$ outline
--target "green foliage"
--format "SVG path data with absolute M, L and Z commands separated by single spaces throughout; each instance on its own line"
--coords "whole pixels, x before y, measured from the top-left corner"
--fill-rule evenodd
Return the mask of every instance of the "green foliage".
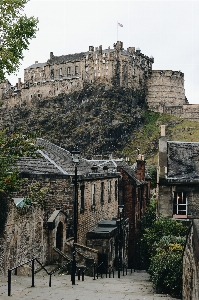
M 151 257 L 155 255 L 157 246 L 157 244 L 161 239 L 164 236 L 169 236 L 171 235 L 179 237 L 181 236 L 185 236 L 187 231 L 187 227 L 182 224 L 182 223 L 172 219 L 164 217 L 159 217 L 154 221 L 150 227 L 146 228 L 145 229 L 141 239 L 141 248 L 145 249 L 144 250 L 144 254 L 142 249 L 142 254 L 144 258 L 147 270 L 150 264 Z
M 42 187 L 38 182 L 30 187 L 29 194 L 29 196 L 30 197 L 26 198 L 26 204 L 31 205 L 34 203 L 39 205 L 41 208 L 45 208 L 46 206 L 45 196 L 46 196 L 48 189 L 47 187 Z
M 23 51 L 28 49 L 30 39 L 34 38 L 36 33 L 37 29 L 38 20 L 33 17 L 28 18 L 23 11 L 26 4 L 29 0 L 0 0 L 0 41 L 1 39 L 0 48 L 0 81 L 6 80 L 5 79 L 6 72 L 9 75 L 18 69 L 20 65 L 20 62 L 23 58 Z
M 39 153 L 35 151 L 39 148 L 35 146 L 35 142 L 34 140 L 20 134 L 14 134 L 8 137 L 6 136 L 5 132 L 0 132 L 0 192 L 6 194 L 15 190 L 19 189 L 20 180 L 18 175 L 18 171 L 16 167 L 16 163 L 19 158 L 25 156 L 33 157 L 34 158 L 39 157 Z
M 182 288 L 182 255 L 183 249 L 185 242 L 185 238 L 172 236 L 168 236 L 162 238 L 159 243 L 156 244 L 157 248 L 156 249 L 156 254 L 151 258 L 151 262 L 148 271 L 154 286 L 158 292 L 168 293 L 173 296 L 181 298 Z
M 158 292 L 170 294 L 177 297 L 181 297 L 182 283 L 182 254 L 185 242 L 185 238 L 188 228 L 178 221 L 164 217 L 156 217 L 156 209 L 155 200 L 152 200 L 144 215 L 139 223 L 139 227 L 138 236 L 140 244 L 140 251 L 143 262 L 150 275 L 155 288 Z
M 151 178 L 150 185 L 151 183 L 151 189 L 153 189 L 157 187 L 157 166 L 155 165 L 151 165 L 147 166 L 147 169 L 148 173 Z

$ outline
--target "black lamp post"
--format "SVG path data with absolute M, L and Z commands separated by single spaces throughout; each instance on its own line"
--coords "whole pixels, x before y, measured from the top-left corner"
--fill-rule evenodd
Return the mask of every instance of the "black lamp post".
M 72 285 L 75 285 L 75 281 L 76 265 L 76 260 L 75 255 L 76 253 L 75 246 L 77 242 L 77 231 L 78 213 L 78 194 L 77 177 L 77 166 L 79 163 L 80 156 L 80 152 L 77 147 L 75 150 L 71 151 L 73 163 L 75 164 L 75 182 L 74 188 L 75 186 L 74 204 L 74 236 L 73 249 L 73 253 L 72 270 Z
M 122 251 L 123 235 L 122 222 L 122 218 L 124 210 L 124 205 L 118 205 L 118 209 L 119 223 L 119 232 L 118 236 L 119 240 L 119 250 L 118 267 L 118 278 L 120 278 L 120 272 L 122 269 Z

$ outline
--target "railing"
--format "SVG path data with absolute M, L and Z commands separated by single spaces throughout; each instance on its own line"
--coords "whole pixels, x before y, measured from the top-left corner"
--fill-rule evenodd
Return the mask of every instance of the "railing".
M 26 262 L 19 265 L 10 269 L 8 269 L 8 296 L 11 296 L 11 272 L 14 270 L 18 270 L 16 269 L 22 266 L 27 264 L 32 263 L 31 271 L 32 277 L 32 284 L 31 288 L 32 287 L 36 286 L 34 284 L 35 266 L 35 261 L 39 262 L 38 263 L 45 272 L 50 276 L 49 279 L 49 287 L 51 287 L 51 279 L 52 275 L 61 269 L 65 268 L 67 266 L 71 263 L 71 261 L 67 263 L 66 264 L 61 266 L 50 272 L 47 271 L 47 270 L 40 262 L 37 258 L 33 258 L 33 259 L 26 261 Z
M 111 278 L 111 274 L 113 279 L 114 278 L 115 272 L 116 272 L 114 268 L 110 266 L 107 268 L 106 269 L 103 262 L 99 265 L 97 265 L 94 261 L 93 268 L 93 276 L 94 276 L 93 280 L 94 280 L 98 279 L 99 275 L 100 274 L 102 279 L 103 274 L 107 275 L 106 276 L 106 278 Z M 123 276 L 127 275 L 128 271 L 127 267 L 124 263 L 122 266 Z M 120 278 L 120 271 L 122 270 L 118 269 L 118 278 Z M 131 272 L 132 274 L 132 270 L 131 268 Z M 104 268 L 104 273 L 103 271 Z M 100 272 L 99 271 L 100 268 Z

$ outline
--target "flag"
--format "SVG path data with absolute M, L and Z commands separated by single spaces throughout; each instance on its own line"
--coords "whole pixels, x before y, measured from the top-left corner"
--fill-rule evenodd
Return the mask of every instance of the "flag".
M 118 26 L 123 27 L 123 24 L 119 23 L 118 22 Z

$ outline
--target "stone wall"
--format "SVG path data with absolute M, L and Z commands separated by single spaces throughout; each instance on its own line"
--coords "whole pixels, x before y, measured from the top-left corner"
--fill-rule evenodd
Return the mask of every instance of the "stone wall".
M 14 198 L 32 198 L 33 202 L 31 206 L 24 206 L 24 208 L 17 208 L 12 200 L 6 225 L 4 235 L 1 239 L 0 254 L 0 273 L 6 272 L 6 270 L 30 259 L 35 256 L 43 263 L 54 260 L 57 256 L 53 254 L 52 247 L 58 247 L 65 252 L 69 251 L 69 257 L 71 254 L 71 247 L 67 246 L 67 238 L 73 237 L 73 214 L 74 192 L 74 184 L 71 176 L 67 175 L 37 175 L 25 176 L 23 187 L 16 193 L 11 196 Z M 78 243 L 86 246 L 86 233 L 94 227 L 102 219 L 110 219 L 117 216 L 117 206 L 118 204 L 115 189 L 115 182 L 118 182 L 118 175 L 104 175 L 97 178 L 94 173 L 89 180 L 83 177 L 79 180 L 78 189 Z M 48 227 L 48 222 L 53 216 L 56 212 L 53 228 Z M 62 236 L 58 238 L 57 234 L 58 230 Z M 84 199 L 82 193 L 82 185 L 84 188 Z M 103 183 L 103 202 L 102 199 L 102 181 Z M 39 194 L 43 190 L 43 197 Z M 95 185 L 94 193 L 92 188 Z M 84 201 L 84 208 L 82 206 Z
M 147 92 L 146 101 L 149 107 L 149 109 L 163 113 L 166 107 L 177 107 L 186 104 L 185 92 L 184 87 L 184 73 L 170 70 L 161 71 L 163 70 L 153 70 L 152 75 L 148 78 L 147 85 Z
M 0 239 L 0 274 L 5 274 L 8 268 L 12 268 L 33 258 L 33 257 L 37 257 L 41 262 L 48 261 L 47 237 L 46 230 L 43 225 L 44 225 L 43 217 L 44 213 L 43 209 L 37 206 L 33 206 L 24 208 L 17 208 L 12 200 L 10 204 L 6 227 L 5 228 L 3 236 Z
M 198 300 L 199 298 L 199 219 L 192 220 L 193 221 L 188 234 L 185 248 L 183 258 L 183 287 L 182 298 L 183 300 L 187 300 L 191 299 L 194 300 Z

